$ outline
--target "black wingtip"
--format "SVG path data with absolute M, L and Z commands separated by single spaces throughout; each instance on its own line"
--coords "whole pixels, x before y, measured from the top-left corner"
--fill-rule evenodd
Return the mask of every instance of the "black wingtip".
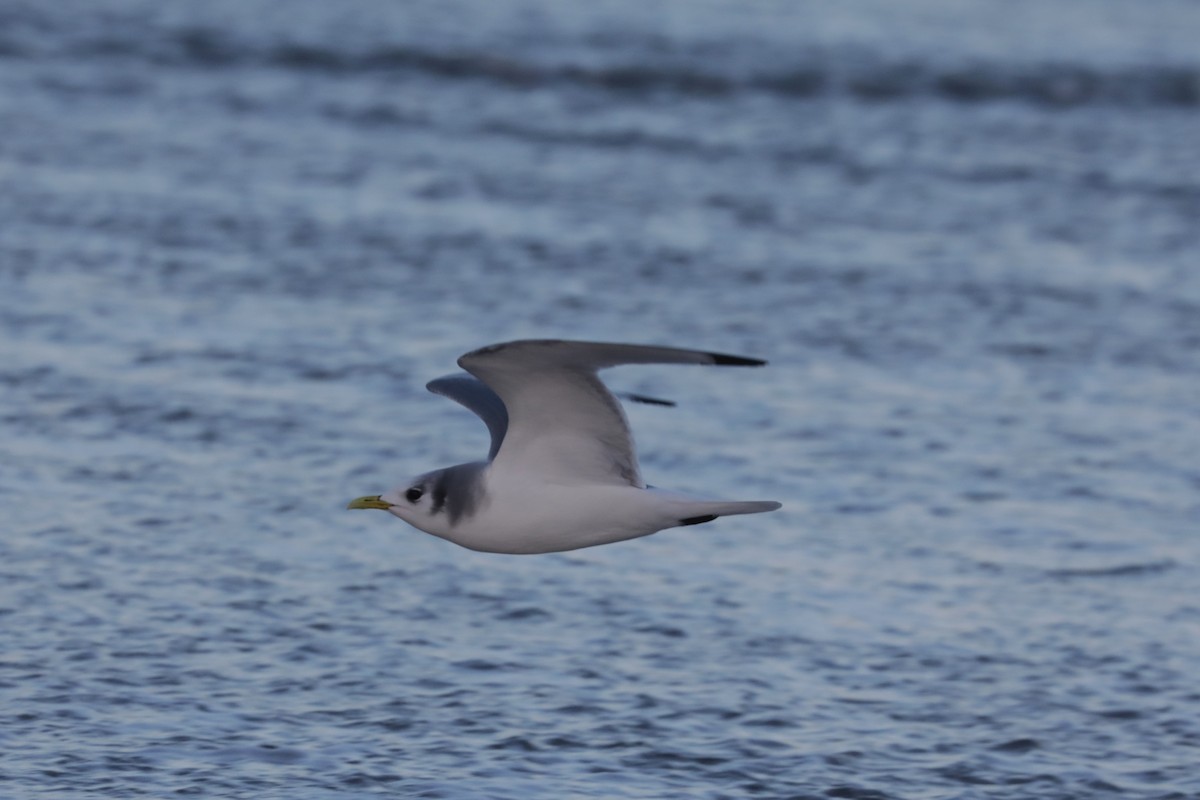
M 620 392 L 617 397 L 630 401 L 643 404 L 668 407 L 675 407 L 676 403 L 673 401 L 654 397 L 630 392 Z
M 715 365 L 726 366 L 764 366 L 768 362 L 764 360 L 726 354 L 716 353 L 707 353 L 713 359 L 712 363 Z

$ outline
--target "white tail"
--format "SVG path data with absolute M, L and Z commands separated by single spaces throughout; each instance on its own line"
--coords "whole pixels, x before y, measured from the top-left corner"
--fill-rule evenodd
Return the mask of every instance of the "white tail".
M 702 507 L 701 513 L 722 516 L 740 515 L 769 512 L 781 508 L 781 503 L 774 501 L 710 501 L 706 502 L 693 503 L 693 507 Z
M 711 521 L 717 517 L 771 512 L 780 508 L 781 503 L 773 501 L 731 501 L 699 499 L 671 492 L 666 492 L 656 489 L 649 489 L 657 494 L 675 500 L 671 512 L 677 520 L 676 525 L 691 525 Z

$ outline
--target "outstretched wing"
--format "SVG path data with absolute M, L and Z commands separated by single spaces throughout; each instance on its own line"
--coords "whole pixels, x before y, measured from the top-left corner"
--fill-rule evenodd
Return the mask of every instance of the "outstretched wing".
M 426 388 L 431 392 L 447 397 L 457 402 L 480 417 L 488 429 L 491 439 L 488 460 L 494 459 L 505 437 L 509 420 L 505 404 L 497 394 L 485 384 L 468 374 L 459 373 L 438 378 L 426 383 Z
M 761 366 L 765 361 L 730 355 L 665 347 L 556 340 L 525 340 L 489 346 L 466 354 L 458 360 L 459 365 L 482 381 L 498 395 L 507 413 L 507 428 L 493 462 L 497 468 L 534 474 L 560 482 L 605 483 L 643 487 L 629 425 L 616 398 L 597 377 L 598 370 L 623 364 L 681 363 L 741 366 Z M 449 395 L 471 409 L 476 410 L 457 396 Z
M 504 439 L 508 424 L 508 414 L 502 399 L 482 381 L 467 373 L 458 373 L 440 377 L 427 383 L 426 388 L 430 391 L 453 400 L 479 416 L 488 429 L 491 439 L 488 460 L 494 459 Z M 624 400 L 646 404 L 671 407 L 676 404 L 672 401 L 636 393 L 617 392 L 616 396 Z

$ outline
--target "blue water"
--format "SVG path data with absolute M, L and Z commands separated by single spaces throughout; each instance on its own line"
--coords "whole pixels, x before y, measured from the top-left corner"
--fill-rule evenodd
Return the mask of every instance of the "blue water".
M 405 2 L 65 0 L 0 6 L 0 797 L 481 798 L 1200 798 L 1200 110 L 1200 5 L 1182 0 L 827 2 Z M 677 399 L 678 408 L 630 408 L 648 481 L 668 488 L 785 502 L 784 510 L 556 556 L 477 555 L 344 503 L 431 468 L 483 456 L 487 433 L 468 413 L 422 389 L 466 349 L 523 336 L 594 338 L 714 349 L 770 359 L 762 371 L 634 367 L 608 373 L 614 387 Z

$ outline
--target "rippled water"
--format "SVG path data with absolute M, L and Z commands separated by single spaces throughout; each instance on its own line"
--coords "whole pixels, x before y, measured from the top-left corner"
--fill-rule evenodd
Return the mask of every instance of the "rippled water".
M 1200 797 L 1200 543 L 1200 227 L 1200 7 L 1191 2 L 638 3 L 420 2 L 105 2 L 0 5 L 0 791 L 3 797 L 65 797 L 908 798 Z M 764 371 L 632 367 L 608 375 L 616 387 L 677 399 L 677 409 L 631 408 L 648 481 L 669 488 L 784 501 L 785 509 L 569 554 L 524 558 L 474 554 L 344 504 L 422 470 L 483 455 L 487 436 L 471 415 L 422 389 L 465 349 L 520 336 L 570 336 L 703 347 L 769 358 Z

